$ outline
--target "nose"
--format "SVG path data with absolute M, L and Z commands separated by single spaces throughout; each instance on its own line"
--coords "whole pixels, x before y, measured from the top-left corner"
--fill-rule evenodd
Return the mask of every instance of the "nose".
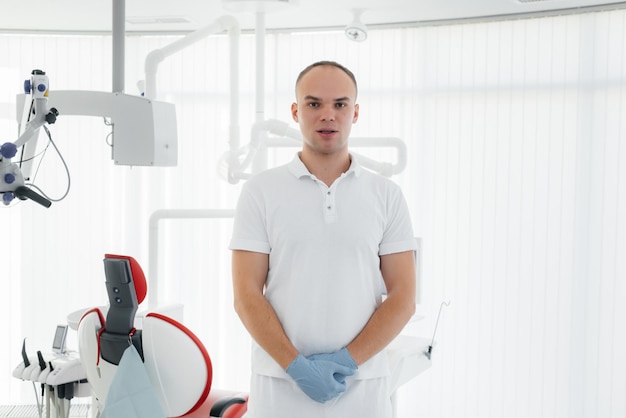
M 321 114 L 320 116 L 322 121 L 334 121 L 335 119 L 335 112 L 333 108 L 332 107 L 330 108 L 325 108 Z

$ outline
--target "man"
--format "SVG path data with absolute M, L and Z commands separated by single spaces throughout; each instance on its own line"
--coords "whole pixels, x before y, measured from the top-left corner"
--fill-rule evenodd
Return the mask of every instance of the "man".
M 292 117 L 303 133 L 303 147 L 290 164 L 268 170 L 255 176 L 244 185 L 237 207 L 231 245 L 235 309 L 253 339 L 251 388 L 247 418 L 391 417 L 391 403 L 387 387 L 389 370 L 384 349 L 403 328 L 415 311 L 415 278 L 414 251 L 416 247 L 406 203 L 398 186 L 390 180 L 361 168 L 348 151 L 348 139 L 352 125 L 358 120 L 357 85 L 353 73 L 336 62 L 321 61 L 304 68 L 296 82 L 296 102 L 291 106 Z

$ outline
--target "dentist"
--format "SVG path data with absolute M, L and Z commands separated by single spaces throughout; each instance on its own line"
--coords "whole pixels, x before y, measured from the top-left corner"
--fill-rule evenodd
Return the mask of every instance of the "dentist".
M 358 121 L 357 84 L 352 72 L 335 61 L 321 61 L 310 65 L 299 74 L 296 83 L 296 102 L 291 105 L 292 117 L 303 133 L 303 147 L 289 164 L 259 173 L 244 184 L 237 206 L 231 243 L 234 298 L 235 309 L 253 339 L 251 388 L 247 418 L 321 418 L 384 418 L 391 417 L 391 403 L 388 387 L 389 370 L 385 348 L 399 333 L 414 313 L 416 292 L 414 254 L 416 246 L 406 201 L 399 187 L 389 179 L 363 169 L 348 151 L 348 140 L 352 125 Z

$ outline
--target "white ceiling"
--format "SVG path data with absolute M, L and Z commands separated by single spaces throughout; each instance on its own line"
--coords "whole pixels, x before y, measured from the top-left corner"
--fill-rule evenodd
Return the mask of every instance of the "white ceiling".
M 188 32 L 209 24 L 222 15 L 230 14 L 236 17 L 244 30 L 255 29 L 255 8 L 261 5 L 271 8 L 279 4 L 278 10 L 271 10 L 263 13 L 267 29 L 318 28 L 340 28 L 352 21 L 352 9 L 364 9 L 361 20 L 367 25 L 408 24 L 412 25 L 432 21 L 528 13 L 543 10 L 562 10 L 607 4 L 611 7 L 624 7 L 625 2 L 601 0 L 172 0 L 126 0 L 126 32 L 158 32 L 163 31 Z M 90 0 L 31 0 L 25 1 L 1 0 L 0 31 L 7 32 L 59 31 L 64 32 L 109 32 L 112 26 L 112 1 Z M 234 12 L 225 7 L 227 3 L 245 5 L 247 10 Z M 132 23 L 128 21 L 138 21 L 146 23 Z

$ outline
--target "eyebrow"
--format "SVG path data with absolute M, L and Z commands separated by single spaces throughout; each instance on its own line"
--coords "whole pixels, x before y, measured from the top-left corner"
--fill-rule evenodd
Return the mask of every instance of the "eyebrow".
M 304 100 L 318 101 L 322 101 L 322 99 L 316 97 L 311 95 L 308 95 L 304 97 Z M 348 97 L 342 97 L 332 100 L 335 102 L 339 102 L 350 101 L 350 98 Z

